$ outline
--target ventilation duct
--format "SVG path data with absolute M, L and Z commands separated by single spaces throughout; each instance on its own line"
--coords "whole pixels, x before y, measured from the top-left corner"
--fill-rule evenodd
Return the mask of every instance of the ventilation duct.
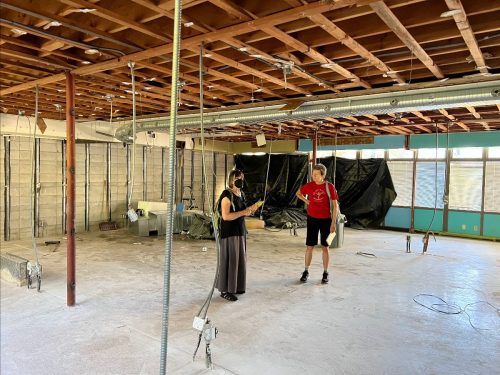
M 500 103 L 500 81 L 490 81 L 471 84 L 466 84 L 435 88 L 417 89 L 405 91 L 341 98 L 308 101 L 295 110 L 283 110 L 284 104 L 271 105 L 231 110 L 216 111 L 204 114 L 204 127 L 208 128 L 239 124 L 255 124 L 271 122 L 282 122 L 295 120 L 314 120 L 329 117 L 340 117 L 384 114 L 417 111 L 422 111 L 471 106 L 482 106 Z M 168 131 L 169 125 L 169 117 L 152 119 L 137 120 L 137 131 Z M 198 113 L 177 116 L 177 128 L 195 128 L 200 126 L 200 117 Z M 116 130 L 115 137 L 123 142 L 131 142 L 132 124 L 131 120 Z

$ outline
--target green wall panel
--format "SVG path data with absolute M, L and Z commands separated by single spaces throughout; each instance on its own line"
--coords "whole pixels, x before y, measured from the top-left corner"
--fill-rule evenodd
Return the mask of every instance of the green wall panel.
M 489 132 L 459 133 L 449 133 L 449 148 L 464 147 L 491 147 L 500 145 L 500 131 L 493 131 Z M 410 149 L 427 148 L 434 148 L 436 144 L 436 134 L 423 134 L 419 135 L 410 135 Z M 446 134 L 440 134 L 438 137 L 438 146 L 445 149 L 447 140 L 446 138 Z
M 500 214 L 484 214 L 483 231 L 483 235 L 486 236 L 495 237 L 500 238 Z
M 480 213 L 474 212 L 470 212 L 454 211 L 450 210 L 448 213 L 448 232 L 465 234 L 480 235 Z
M 432 209 L 415 209 L 414 221 L 415 229 L 420 230 L 427 230 L 431 222 L 434 210 Z M 431 231 L 439 232 L 443 231 L 443 210 L 437 210 L 435 216 L 434 220 L 430 229 Z
M 384 220 L 384 227 L 401 228 L 406 228 L 406 229 L 410 228 L 411 222 L 411 209 L 407 207 L 391 207 L 388 212 Z

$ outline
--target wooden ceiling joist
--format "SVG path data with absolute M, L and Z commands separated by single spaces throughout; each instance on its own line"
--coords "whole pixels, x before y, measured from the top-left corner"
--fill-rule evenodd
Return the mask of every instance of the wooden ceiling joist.
M 411 51 L 436 77 L 440 79 L 444 78 L 444 75 L 432 59 L 425 51 L 399 20 L 388 6 L 382 1 L 378 1 L 374 3 L 371 3 L 370 6 L 375 12 L 386 24 Z
M 476 64 L 476 68 L 483 73 L 488 73 L 488 68 L 485 61 L 476 39 L 473 31 L 468 21 L 466 13 L 460 0 L 445 0 L 448 7 L 451 11 L 457 11 L 452 15 L 460 32 L 465 42 L 471 53 L 471 55 L 474 60 Z

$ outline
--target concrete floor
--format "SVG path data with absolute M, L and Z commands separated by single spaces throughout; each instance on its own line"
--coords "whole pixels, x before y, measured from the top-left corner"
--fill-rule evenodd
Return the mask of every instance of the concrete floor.
M 210 288 L 215 265 L 214 241 L 197 241 L 176 237 L 174 243 L 168 352 L 168 372 L 175 374 L 498 374 L 500 362 L 500 319 L 497 311 L 484 305 L 471 306 L 468 310 L 473 324 L 490 330 L 477 331 L 472 328 L 466 315 L 445 315 L 428 310 L 414 303 L 413 297 L 420 293 L 434 294 L 462 306 L 482 299 L 500 307 L 500 243 L 441 237 L 430 243 L 428 254 L 421 255 L 421 236 L 413 236 L 413 253 L 405 254 L 405 233 L 385 231 L 359 231 L 346 229 L 344 246 L 331 252 L 330 285 L 320 285 L 322 271 L 320 250 L 315 253 L 309 283 L 298 283 L 303 267 L 305 229 L 300 229 L 298 237 L 290 236 L 288 230 L 276 233 L 260 230 L 251 231 L 249 236 L 247 293 L 234 303 L 227 302 L 215 294 L 209 313 L 220 333 L 211 346 L 215 369 L 211 372 L 205 368 L 203 346 L 194 363 L 191 359 L 198 335 L 191 329 L 192 321 Z M 39 247 L 44 273 L 41 293 L 1 282 L 1 374 L 158 374 L 159 370 L 164 245 L 162 239 L 133 237 L 121 230 L 77 234 L 77 306 L 66 307 L 65 240 L 58 249 L 52 245 Z M 31 259 L 30 241 L 1 242 L 2 250 Z M 373 252 L 376 259 L 356 255 L 357 251 Z

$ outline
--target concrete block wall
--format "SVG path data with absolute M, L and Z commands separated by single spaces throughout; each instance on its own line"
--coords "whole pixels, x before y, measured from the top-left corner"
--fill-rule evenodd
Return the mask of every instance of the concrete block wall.
M 107 144 L 103 143 L 90 144 L 90 161 L 89 186 L 89 214 L 90 230 L 98 229 L 99 223 L 108 221 L 108 212 L 107 191 L 106 187 L 107 181 Z
M 10 137 L 10 152 L 11 171 L 10 194 L 11 203 L 10 226 L 10 239 L 31 238 L 31 210 L 30 206 L 31 188 L 31 167 L 32 143 L 28 137 Z M 2 186 L 4 186 L 4 173 L 5 175 L 4 163 L 2 162 Z M 3 139 L 2 141 L 2 160 L 4 156 Z M 4 238 L 3 229 L 3 224 L 0 229 L 2 232 L 2 238 Z M 4 205 L 2 199 L 2 206 Z M 2 212 L 2 218 L 4 217 Z
M 4 236 L 4 229 L 5 207 L 5 200 L 4 202 L 6 188 L 5 181 L 4 156 L 5 158 L 5 146 L 4 142 L 10 138 L 6 137 L 0 137 L 0 226 L 1 236 L 0 241 L 5 239 Z
M 85 231 L 84 221 L 85 215 L 85 167 L 86 159 L 85 148 L 85 144 L 75 144 L 75 151 L 74 149 L 75 157 L 75 229 L 76 233 Z
M 130 150 L 131 180 L 131 184 L 133 179 L 132 202 L 131 200 L 132 207 L 137 208 L 137 204 L 139 200 L 144 200 L 143 193 L 143 149 L 141 145 L 136 145 L 135 150 L 135 172 L 132 167 L 133 157 L 133 148 L 131 144 L 129 148 Z
M 61 233 L 63 222 L 63 208 L 62 204 L 63 190 L 63 182 L 62 178 L 63 174 L 63 158 L 62 149 L 63 151 L 62 141 L 50 139 L 40 139 L 40 192 L 39 197 L 40 201 L 39 224 L 39 232 L 40 236 L 51 236 Z
M 162 201 L 161 192 L 162 186 L 162 148 L 158 147 L 146 147 L 147 163 L 147 200 L 152 201 Z M 165 154 L 165 158 L 168 159 L 168 155 L 169 154 Z M 165 170 L 165 180 L 167 179 L 166 172 Z M 167 181 L 164 182 L 168 187 Z M 169 161 L 167 160 L 164 162 L 166 163 Z M 167 166 L 164 168 L 167 169 Z
M 111 196 L 112 216 L 112 220 L 117 222 L 121 226 L 123 226 L 125 222 L 123 216 L 127 210 L 126 200 L 127 202 L 127 147 L 125 147 L 121 144 L 113 144 L 111 146 Z
M 62 140 L 40 139 L 40 217 L 39 237 L 63 236 L 64 221 L 63 204 L 64 191 L 63 170 L 64 157 Z M 31 187 L 32 140 L 27 137 L 9 137 L 10 141 L 11 176 L 10 193 L 11 199 L 10 240 L 31 238 L 31 209 L 30 205 Z M 98 224 L 108 220 L 108 206 L 106 189 L 107 169 L 107 143 L 90 143 L 89 148 L 89 218 L 90 230 L 98 230 Z M 123 217 L 126 211 L 127 189 L 127 147 L 114 142 L 111 146 L 111 207 L 112 219 L 120 226 L 126 225 L 126 221 Z M 77 143 L 75 147 L 75 164 L 76 168 L 75 183 L 75 225 L 77 233 L 85 231 L 85 174 L 86 152 L 84 143 Z M 146 149 L 147 175 L 147 200 L 161 201 L 161 180 L 162 150 L 159 146 Z M 184 160 L 176 163 L 179 168 L 183 168 L 184 186 L 191 185 L 191 153 L 194 159 L 193 188 L 196 206 L 201 210 L 202 184 L 202 160 L 201 151 L 183 150 Z M 216 180 L 213 186 L 213 153 L 206 152 L 207 170 L 207 189 L 210 197 L 217 199 L 225 184 L 225 154 L 216 153 Z M 132 201 L 133 207 L 137 207 L 137 202 L 143 199 L 143 157 L 142 146 L 136 146 L 136 166 Z M 5 149 L 3 136 L 0 140 L 0 175 L 1 181 L 0 200 L 0 237 L 4 240 L 4 228 L 3 224 L 5 215 L 4 198 L 5 173 L 4 164 Z M 168 148 L 164 153 L 166 168 L 164 177 L 165 195 L 169 187 L 167 172 L 168 160 Z M 227 172 L 233 168 L 234 160 L 232 155 L 227 155 Z M 205 210 L 208 210 L 208 201 L 205 201 Z M 177 169 L 177 179 L 182 174 Z M 133 147 L 129 146 L 130 154 Z

